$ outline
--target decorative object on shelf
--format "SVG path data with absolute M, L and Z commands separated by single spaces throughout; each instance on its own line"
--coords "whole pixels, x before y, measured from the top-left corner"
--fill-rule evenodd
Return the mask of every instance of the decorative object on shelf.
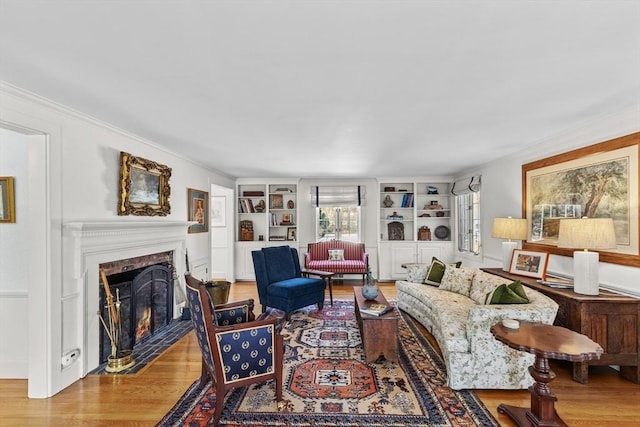
M 427 194 L 438 194 L 438 188 L 432 185 L 427 185 Z
M 295 207 L 295 202 L 293 200 L 289 200 L 287 203 L 287 208 L 290 209 L 294 209 Z
M 405 225 L 400 222 L 395 221 L 393 222 L 388 223 L 388 239 L 391 240 L 404 240 L 404 226 Z
M 165 216 L 171 213 L 169 199 L 171 190 L 169 182 L 171 174 L 171 168 L 143 158 L 134 156 L 125 152 L 120 152 L 120 191 L 117 215 L 158 216 Z
M 443 211 L 438 211 L 435 213 L 436 217 L 443 217 L 445 216 L 445 212 Z
M 563 248 L 584 249 L 573 253 L 574 273 L 574 292 L 586 295 L 599 295 L 599 253 L 590 251 L 587 249 L 598 250 L 611 249 L 616 248 L 616 238 L 613 220 L 609 218 L 589 218 L 585 217 L 580 219 L 564 219 L 560 221 L 558 237 L 558 247 Z
M 193 233 L 208 232 L 209 216 L 209 199 L 208 192 L 188 188 L 188 221 L 195 221 L 197 224 L 189 226 L 188 233 Z
M 518 242 L 512 240 L 525 240 L 527 237 L 527 226 L 526 219 L 511 218 L 510 216 L 506 218 L 494 218 L 492 232 L 492 238 L 508 239 L 502 243 L 502 267 L 503 271 L 509 271 L 512 257 L 512 252 L 518 248 Z
M 448 239 L 450 235 L 450 231 L 449 227 L 442 225 L 439 226 L 434 229 L 434 234 L 438 239 L 442 240 L 446 240 Z
M 390 195 L 386 195 L 386 196 L 383 201 L 383 205 L 388 208 L 393 206 L 394 202 L 391 198 Z
M 255 211 L 259 213 L 263 213 L 266 209 L 266 205 L 264 200 L 262 198 L 254 207 Z
M 243 241 L 253 241 L 254 237 L 253 221 L 249 220 L 243 220 L 241 221 L 240 222 L 240 240 Z
M 430 217 L 432 216 L 428 213 L 422 213 L 422 214 L 418 216 L 420 217 Z
M 373 277 L 370 269 L 368 269 L 364 285 L 362 288 L 362 293 L 363 297 L 367 300 L 375 300 L 378 295 L 378 288 L 375 280 Z
M 288 213 L 284 213 L 283 215 L 282 213 L 282 220 L 280 223 L 280 225 L 292 225 L 293 223 L 293 215 Z
M 294 227 L 289 227 L 287 230 L 287 240 L 294 241 L 296 240 L 296 228 Z
M 293 192 L 293 190 L 287 187 L 279 187 L 274 191 L 278 192 L 289 193 Z
M 429 227 L 427 226 L 423 226 L 418 229 L 418 240 L 422 240 L 427 241 L 431 240 L 431 231 Z
M 405 218 L 401 215 L 398 215 L 397 211 L 394 211 L 392 214 L 387 216 L 387 219 L 392 220 L 402 220 Z
M 387 192 L 394 192 L 396 191 L 395 187 L 391 186 L 386 186 L 385 188 L 384 186 L 384 191 Z
M 548 260 L 548 253 L 542 252 L 538 252 L 515 249 L 513 249 L 508 271 L 513 274 L 515 274 L 542 279 L 545 277 Z
M 274 194 L 270 195 L 270 209 L 282 209 L 284 205 L 283 204 L 283 196 L 280 194 Z
M 616 246 L 600 252 L 599 259 L 604 262 L 639 267 L 640 263 L 640 224 L 638 220 L 640 144 L 640 132 L 631 134 L 587 146 L 522 165 L 523 193 L 522 197 L 523 213 L 528 225 L 528 238 L 523 244 L 524 249 L 542 251 L 570 257 L 573 252 L 556 244 L 559 237 L 559 224 L 567 218 L 578 219 L 583 216 L 594 218 L 611 216 L 611 212 L 615 212 Z
M 243 191 L 243 197 L 260 197 L 264 196 L 264 191 L 256 190 L 257 191 L 246 190 L 248 191 Z
M 437 201 L 430 201 L 429 205 L 425 205 L 424 209 L 435 210 L 439 209 L 443 209 L 443 206 Z
M 12 223 L 16 222 L 15 218 L 14 185 L 14 177 L 0 177 L 0 223 Z

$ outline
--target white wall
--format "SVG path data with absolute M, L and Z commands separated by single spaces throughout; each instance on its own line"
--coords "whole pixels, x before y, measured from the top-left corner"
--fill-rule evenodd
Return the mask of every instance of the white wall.
M 212 183 L 233 189 L 234 183 L 232 179 L 161 148 L 147 141 L 0 81 L 0 121 L 7 125 L 39 131 L 46 135 L 46 142 L 35 156 L 28 155 L 26 167 L 32 173 L 43 177 L 43 212 L 31 212 L 35 217 L 30 224 L 37 223 L 43 231 L 27 239 L 31 248 L 28 271 L 37 271 L 44 275 L 43 280 L 34 280 L 21 289 L 21 293 L 28 289 L 29 318 L 27 323 L 39 326 L 29 330 L 29 396 L 34 397 L 46 397 L 54 394 L 79 378 L 78 371 L 72 366 L 63 370 L 60 364 L 60 356 L 70 348 L 79 348 L 83 335 L 80 311 L 83 305 L 81 289 L 74 288 L 75 284 L 61 281 L 63 267 L 62 248 L 61 230 L 64 223 L 78 221 L 135 221 L 141 218 L 117 215 L 119 168 L 119 152 L 124 151 L 172 167 L 171 186 L 171 214 L 166 217 L 154 217 L 158 220 L 187 220 L 187 187 L 207 191 Z M 187 235 L 187 244 L 191 262 L 209 264 L 209 232 Z M 12 321 L 0 324 L 0 336 L 17 322 Z M 178 277 L 182 278 L 184 272 L 178 272 Z
M 615 115 L 604 117 L 597 121 L 586 123 L 579 128 L 568 130 L 562 134 L 551 136 L 534 144 L 530 148 L 508 156 L 497 159 L 480 167 L 468 170 L 460 174 L 457 178 L 478 174 L 482 174 L 481 211 L 482 223 L 483 259 L 478 265 L 496 267 L 501 266 L 501 246 L 502 240 L 491 238 L 492 218 L 510 216 L 522 218 L 522 181 L 521 176 L 523 164 L 564 152 L 640 131 L 640 107 L 636 106 L 624 110 Z M 609 287 L 640 296 L 640 268 L 604 263 L 600 263 L 600 280 L 603 287 Z M 552 272 L 573 275 L 573 259 L 569 257 L 551 255 L 548 270 Z
M 28 136 L 0 128 L 0 176 L 10 176 L 14 178 L 15 205 L 16 223 L 0 223 L 0 325 L 10 325 L 10 327 L 0 327 L 0 378 L 28 378 L 28 350 L 27 327 L 28 323 L 27 308 L 28 282 L 26 272 L 29 266 L 27 214 L 28 204 L 25 196 L 28 190 L 27 153 Z

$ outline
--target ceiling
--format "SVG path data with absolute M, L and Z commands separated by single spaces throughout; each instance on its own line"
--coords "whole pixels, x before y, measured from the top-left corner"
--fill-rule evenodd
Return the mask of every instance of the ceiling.
M 552 136 L 640 104 L 640 0 L 546 1 L 378 1 L 266 0 L 262 1 L 146 0 L 114 1 L 0 0 L 0 79 L 135 134 L 235 178 L 280 176 L 331 178 L 451 175 L 516 151 Z

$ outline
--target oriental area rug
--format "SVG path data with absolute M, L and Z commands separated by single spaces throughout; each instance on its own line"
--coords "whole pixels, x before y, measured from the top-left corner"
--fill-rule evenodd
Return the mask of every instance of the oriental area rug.
M 220 425 L 225 426 L 449 426 L 499 426 L 497 422 L 472 391 L 455 391 L 446 386 L 445 366 L 439 354 L 417 328 L 413 320 L 401 311 L 398 323 L 399 347 L 399 362 L 390 362 L 381 357 L 375 362 L 366 364 L 354 311 L 354 301 L 334 301 L 333 307 L 327 303 L 321 312 L 311 307 L 294 313 L 282 330 L 285 345 L 283 383 L 283 400 L 279 406 L 275 399 L 275 384 L 271 381 L 228 391 Z M 158 425 L 162 427 L 177 426 L 208 426 L 215 407 L 215 390 L 210 383 L 200 388 L 197 379 Z

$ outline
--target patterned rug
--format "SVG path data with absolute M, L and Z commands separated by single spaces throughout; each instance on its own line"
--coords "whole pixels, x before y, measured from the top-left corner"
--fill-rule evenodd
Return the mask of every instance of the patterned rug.
M 228 393 L 220 425 L 285 426 L 499 426 L 497 422 L 472 391 L 455 391 L 446 386 L 445 367 L 440 356 L 418 330 L 412 319 L 401 311 L 398 324 L 399 344 L 399 363 L 390 362 L 381 357 L 374 363 L 366 363 L 363 352 L 352 301 L 334 301 L 333 308 L 326 302 L 324 310 L 319 312 L 312 307 L 295 313 L 282 330 L 285 344 L 283 401 L 279 407 L 275 400 L 275 387 L 273 381 L 232 390 Z M 158 425 L 162 427 L 173 426 L 207 426 L 215 405 L 215 391 L 209 383 L 200 389 L 197 380 Z

